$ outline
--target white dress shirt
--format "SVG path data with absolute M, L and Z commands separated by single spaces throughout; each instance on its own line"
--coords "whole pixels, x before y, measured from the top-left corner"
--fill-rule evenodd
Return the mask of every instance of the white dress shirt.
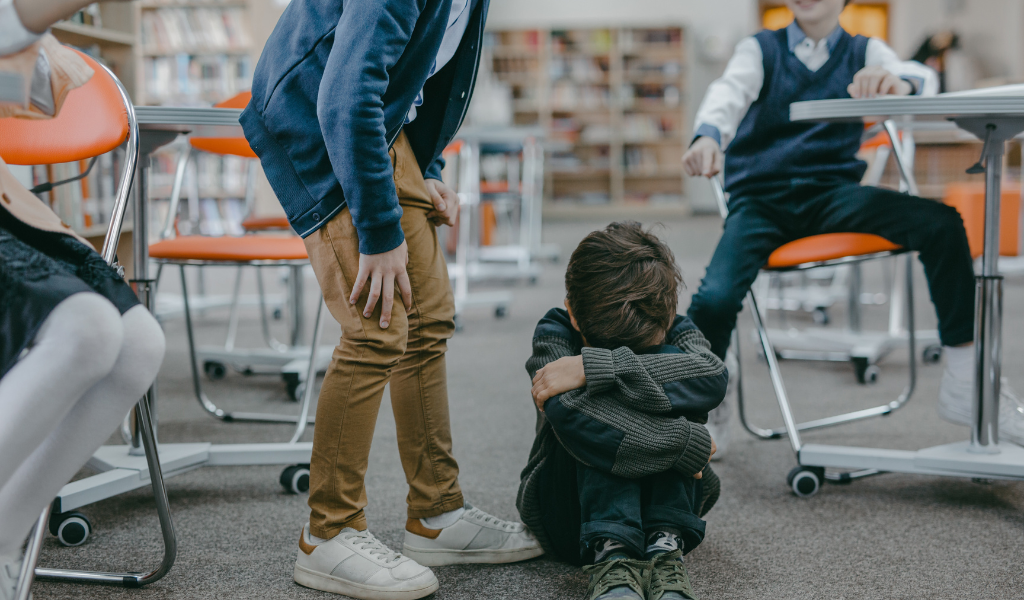
M 735 136 L 738 128 L 752 103 L 758 98 L 764 82 L 763 57 L 760 45 L 754 37 L 747 37 L 740 41 L 722 76 L 710 85 L 697 112 L 693 137 L 708 136 L 716 139 L 724 150 Z M 901 61 L 894 51 L 880 39 L 870 38 L 866 46 L 865 66 L 880 66 L 910 83 L 917 95 L 935 95 L 938 89 L 938 77 L 932 69 L 916 61 Z M 831 51 L 840 38 L 843 31 L 838 27 L 827 37 L 816 43 L 805 35 L 794 20 L 787 28 L 789 50 L 811 71 L 817 71 L 828 61 Z
M 470 0 L 452 0 L 450 12 L 447 23 L 447 27 L 444 34 L 433 66 L 428 75 L 428 79 L 440 70 L 452 59 L 458 48 L 468 25 L 470 14 L 469 8 Z M 417 109 L 423 102 L 423 89 L 417 95 L 405 121 L 407 125 L 416 118 Z

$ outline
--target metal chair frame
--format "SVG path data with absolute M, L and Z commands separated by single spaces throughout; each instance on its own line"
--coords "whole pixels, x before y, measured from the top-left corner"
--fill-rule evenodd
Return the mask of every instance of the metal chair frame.
M 776 439 L 788 436 L 795 452 L 800 448 L 799 431 L 828 427 L 889 414 L 905 405 L 912 395 L 916 386 L 916 354 L 913 301 L 913 253 L 905 250 L 895 250 L 856 256 L 849 256 L 828 260 L 811 262 L 784 268 L 771 269 L 775 272 L 800 271 L 822 267 L 857 264 L 867 261 L 904 254 L 906 262 L 905 272 L 907 328 L 910 372 L 908 383 L 902 393 L 894 400 L 876 407 L 855 411 L 821 419 L 798 423 L 794 419 L 774 348 L 753 291 L 748 291 L 747 298 L 758 336 L 767 364 L 773 387 L 783 418 L 784 426 L 776 429 L 762 428 L 751 424 L 747 419 L 742 384 L 742 370 L 738 335 L 733 331 L 733 347 L 737 357 L 737 405 L 741 423 L 748 432 L 761 439 Z M 883 125 L 890 139 L 901 179 L 911 194 L 917 194 L 917 187 L 912 174 L 905 162 L 905 156 L 898 142 L 899 138 L 895 123 L 886 120 Z M 710 179 L 722 219 L 728 218 L 728 207 L 721 182 L 716 178 Z M 846 479 L 874 474 L 878 471 L 838 475 Z
M 121 585 L 127 587 L 140 587 L 161 579 L 170 569 L 175 561 L 177 549 L 175 533 L 155 438 L 154 423 L 150 402 L 153 392 L 152 386 L 134 408 L 135 420 L 145 453 L 164 545 L 163 559 L 154 570 L 139 572 L 105 572 L 71 569 L 55 569 L 36 566 L 37 564 L 51 511 L 49 507 L 43 511 L 30 534 L 15 596 L 19 600 L 27 600 L 34 578 L 81 583 L 99 583 Z M 117 263 L 115 255 L 133 183 L 136 177 L 140 152 L 139 132 L 134 107 L 126 90 L 119 80 L 106 66 L 100 65 L 104 73 L 112 79 L 117 86 L 126 113 L 129 129 L 125 155 L 125 164 L 120 179 L 111 218 L 100 254 L 106 263 L 124 272 Z

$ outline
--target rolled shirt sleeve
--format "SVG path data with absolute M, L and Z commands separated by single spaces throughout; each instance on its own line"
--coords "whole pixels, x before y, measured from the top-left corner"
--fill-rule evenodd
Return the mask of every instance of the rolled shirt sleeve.
M 932 69 L 917 61 L 904 61 L 899 58 L 895 51 L 883 41 L 877 38 L 870 38 L 866 48 L 865 66 L 880 66 L 895 75 L 909 82 L 913 86 L 915 95 L 930 96 L 937 94 L 939 85 L 937 73 Z
M 735 136 L 741 122 L 751 105 L 759 95 L 764 81 L 763 56 L 759 43 L 752 37 L 747 37 L 739 42 L 722 76 L 710 85 L 697 112 L 694 129 L 695 133 L 694 139 L 701 136 L 714 137 L 723 151 Z

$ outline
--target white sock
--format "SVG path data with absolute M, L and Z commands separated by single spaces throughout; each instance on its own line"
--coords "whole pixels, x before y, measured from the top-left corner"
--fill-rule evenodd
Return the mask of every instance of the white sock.
M 645 556 L 650 559 L 653 555 L 668 553 L 681 548 L 681 541 L 675 532 L 660 530 L 651 533 L 647 538 L 647 545 L 645 551 Z
M 943 352 L 946 356 L 946 367 L 955 378 L 962 381 L 973 381 L 974 377 L 975 359 L 975 350 L 973 344 L 966 346 L 955 347 L 943 346 Z
M 461 507 L 454 510 L 446 512 L 440 515 L 420 519 L 421 523 L 427 528 L 435 530 L 443 529 L 453 525 L 464 515 L 465 508 Z
M 603 561 L 614 553 L 626 554 L 624 544 L 615 540 L 608 538 L 600 538 L 594 545 L 595 557 L 594 562 L 598 563 Z

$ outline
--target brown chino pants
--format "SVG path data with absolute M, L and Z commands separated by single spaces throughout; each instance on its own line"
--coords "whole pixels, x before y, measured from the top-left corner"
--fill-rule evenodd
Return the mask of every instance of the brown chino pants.
M 397 191 L 403 211 L 401 222 L 408 246 L 408 273 L 412 290 L 412 309 L 406 310 L 397 289 L 389 328 L 380 329 L 380 301 L 369 319 L 362 316 L 370 288 L 368 281 L 355 306 L 348 301 L 359 264 L 358 237 L 347 207 L 304 241 L 328 309 L 344 331 L 327 371 L 319 397 L 310 471 L 310 533 L 316 537 L 331 538 L 348 526 L 362 531 L 367 527 L 363 509 L 367 503 L 364 480 L 373 433 L 385 385 L 389 383 L 400 457 L 409 487 L 408 518 L 426 518 L 462 507 L 464 503 L 458 481 L 458 466 L 452 454 L 445 362 L 446 343 L 454 331 L 454 302 L 445 264 L 435 228 L 426 215 L 434 207 L 410 145 L 402 132 L 391 150 Z

